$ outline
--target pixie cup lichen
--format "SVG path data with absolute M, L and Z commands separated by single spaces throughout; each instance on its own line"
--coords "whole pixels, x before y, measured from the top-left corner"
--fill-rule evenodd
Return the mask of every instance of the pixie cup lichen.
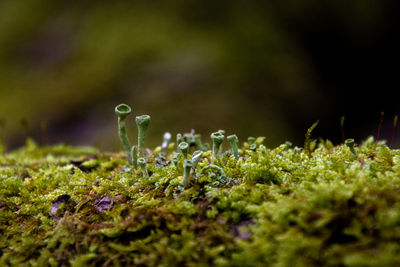
M 355 143 L 355 140 L 353 139 L 346 139 L 345 142 L 346 146 L 348 147 L 350 151 L 353 156 L 358 157 L 357 152 L 356 152 L 354 147 Z
M 194 141 L 196 146 L 198 150 L 206 151 L 207 150 L 207 146 L 202 143 L 201 136 L 200 134 L 195 134 L 193 138 L 194 138 Z
M 182 141 L 183 143 L 184 139 L 182 135 L 183 134 L 178 133 L 176 136 L 176 141 L 178 146 Z
M 189 144 L 185 142 L 181 142 L 178 146 L 180 151 L 181 151 L 182 154 L 185 160 L 186 159 L 188 158 L 189 147 Z
M 131 145 L 127 134 L 126 127 L 125 118 L 130 114 L 132 110 L 131 109 L 128 105 L 124 104 L 119 104 L 119 105 L 115 107 L 115 112 L 118 117 L 119 139 L 120 137 L 121 142 L 126 153 L 126 156 L 128 160 L 128 162 L 132 163 L 131 150 Z
M 224 140 L 224 134 L 222 132 L 218 131 L 219 132 L 212 133 L 210 137 L 211 137 L 213 143 L 212 152 L 213 157 L 217 157 L 220 153 L 220 149 L 221 145 Z
M 138 150 L 140 155 L 143 156 L 144 151 L 144 143 L 146 135 L 147 130 L 150 122 L 151 117 L 148 115 L 142 115 L 136 117 L 136 122 L 138 129 Z
M 239 159 L 240 156 L 238 148 L 238 139 L 236 135 L 231 135 L 227 137 L 227 139 L 229 142 L 232 150 L 232 154 L 235 156 L 236 160 Z
M 148 178 L 149 177 L 149 173 L 148 173 L 146 165 L 146 161 L 145 158 L 141 157 L 139 158 L 138 158 L 137 162 L 140 167 L 142 171 L 143 176 L 144 178 Z
M 255 151 L 257 147 L 256 142 L 256 138 L 254 137 L 248 137 L 248 143 L 250 147 L 250 150 Z
M 143 151 L 144 147 L 144 141 L 146 136 L 146 132 L 150 122 L 150 116 L 148 115 L 136 116 L 136 122 L 138 129 L 138 142 L 137 146 L 131 146 L 127 133 L 126 128 L 125 118 L 132 112 L 131 108 L 125 104 L 120 104 L 115 108 L 115 112 L 118 117 L 119 135 L 121 142 L 126 153 L 126 156 L 129 163 L 136 167 L 138 154 L 143 157 L 144 153 Z
M 186 159 L 184 162 L 184 173 L 182 181 L 182 186 L 185 188 L 187 188 L 189 185 L 190 184 L 191 170 L 193 166 L 192 161 Z
M 193 168 L 197 168 L 196 167 L 198 163 L 201 159 L 204 152 L 200 150 L 196 150 L 198 151 L 193 152 L 192 157 Z
M 130 156 L 133 167 L 136 168 L 137 166 L 137 164 L 138 150 L 137 146 L 132 146 Z

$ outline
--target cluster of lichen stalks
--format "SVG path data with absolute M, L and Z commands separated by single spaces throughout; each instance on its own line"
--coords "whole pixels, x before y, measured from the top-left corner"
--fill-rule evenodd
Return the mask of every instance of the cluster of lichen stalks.
M 213 147 L 204 144 L 194 132 L 177 135 L 177 144 L 171 141 L 171 134 L 165 133 L 163 144 L 152 150 L 144 149 L 144 140 L 150 117 L 138 116 L 139 144 L 132 147 L 126 135 L 125 118 L 132 111 L 127 105 L 121 105 L 116 108 L 119 119 L 120 134 L 129 162 L 119 153 L 102 152 L 92 148 L 76 148 L 63 145 L 40 147 L 28 139 L 26 146 L 10 153 L 0 154 L 0 266 L 239 266 L 400 266 L 400 150 L 385 145 L 385 141 L 376 141 L 371 137 L 356 146 L 351 138 L 336 147 L 328 140 L 312 140 L 311 133 L 318 123 L 311 126 L 306 133 L 304 147 L 292 146 L 289 141 L 274 148 L 264 147 L 262 137 L 248 139 L 237 151 L 237 137 L 230 137 L 232 149 L 222 152 L 223 130 L 212 133 Z
M 132 146 L 127 135 L 125 119 L 133 111 L 127 104 L 119 104 L 115 109 L 118 119 L 119 136 L 127 157 L 128 162 L 136 169 L 138 164 L 142 171 L 144 177 L 150 177 L 146 167 L 146 161 L 144 149 L 144 141 L 146 136 L 146 132 L 150 122 L 151 117 L 147 115 L 136 116 L 136 122 L 138 129 L 138 146 Z M 178 133 L 176 138 L 178 151 L 175 154 L 172 161 L 175 166 L 177 165 L 179 156 L 182 155 L 184 159 L 184 170 L 182 182 L 182 186 L 186 189 L 190 183 L 190 178 L 196 176 L 196 168 L 199 161 L 200 161 L 204 151 L 208 150 L 208 144 L 204 144 L 202 143 L 200 134 L 194 134 L 192 133 L 183 135 Z M 218 157 L 222 155 L 222 144 L 225 138 L 225 130 L 219 130 L 211 134 L 211 138 L 213 143 L 212 150 L 212 157 Z M 231 152 L 234 156 L 237 161 L 240 156 L 238 146 L 238 139 L 236 135 L 229 135 L 227 138 L 231 147 Z M 219 179 L 224 179 L 228 178 L 221 167 L 211 164 L 201 169 L 201 173 L 204 173 L 208 170 L 212 170 L 219 173 Z M 161 148 L 161 153 L 166 156 L 166 151 L 172 136 L 168 131 L 163 135 L 163 140 Z M 256 147 L 256 146 L 254 137 L 249 137 L 248 140 L 250 147 L 253 151 Z M 190 159 L 188 158 L 190 146 L 195 146 L 199 150 L 194 151 Z M 211 177 L 217 174 L 210 173 Z

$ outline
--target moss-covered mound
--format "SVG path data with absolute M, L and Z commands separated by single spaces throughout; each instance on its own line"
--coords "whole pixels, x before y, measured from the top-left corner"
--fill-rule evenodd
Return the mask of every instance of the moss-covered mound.
M 390 150 L 383 142 L 375 143 L 372 137 L 351 151 L 347 145 L 333 146 L 329 141 L 311 142 L 306 149 L 293 147 L 288 143 L 273 149 L 266 148 L 259 139 L 253 144 L 243 143 L 238 161 L 229 151 L 224 154 L 212 155 L 211 151 L 205 151 L 189 177 L 189 183 L 183 188 L 184 155 L 175 153 L 176 148 L 171 143 L 165 155 L 160 148 L 145 151 L 149 177 L 145 177 L 140 165 L 134 168 L 129 165 L 123 153 L 102 153 L 93 149 L 62 146 L 40 148 L 30 141 L 24 148 L 0 157 L 0 266 L 132 266 L 270 266 L 400 266 L 400 150 Z M 192 157 L 192 147 L 187 158 Z

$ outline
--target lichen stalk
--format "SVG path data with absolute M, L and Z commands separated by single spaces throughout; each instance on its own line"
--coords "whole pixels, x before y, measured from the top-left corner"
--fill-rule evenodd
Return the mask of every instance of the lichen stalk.
M 220 132 L 216 132 L 211 134 L 211 138 L 213 142 L 213 144 L 212 153 L 213 157 L 218 157 L 216 156 L 220 155 L 220 148 L 222 143 L 224 139 L 224 135 Z
M 138 152 L 137 146 L 132 146 L 131 148 L 130 155 L 131 161 L 134 168 L 138 167 L 137 166 L 137 162 Z
M 178 146 L 185 160 L 186 159 L 188 158 L 189 147 L 189 144 L 185 142 L 181 142 Z
M 256 142 L 256 138 L 254 137 L 248 137 L 248 143 L 250 147 L 250 150 L 255 151 L 257 147 Z
M 219 147 L 218 154 L 221 155 L 222 155 L 223 151 L 223 146 L 221 142 L 221 145 Z M 225 130 L 220 129 L 220 130 L 217 131 L 219 134 L 225 137 Z
M 144 154 L 143 150 L 144 148 L 144 143 L 146 135 L 147 129 L 149 125 L 151 117 L 148 115 L 142 115 L 136 117 L 136 122 L 138 129 L 138 149 L 140 156 L 143 156 Z
M 196 145 L 197 149 L 204 151 L 205 150 L 205 146 L 203 145 L 201 140 L 201 136 L 200 134 L 196 134 L 195 136 L 194 134 L 194 141 Z
M 198 163 L 201 159 L 204 152 L 202 151 L 195 151 L 192 156 L 193 169 L 194 168 L 196 168 Z
M 184 141 L 182 134 L 178 133 L 176 137 L 177 145 L 178 145 L 182 142 Z
M 227 137 L 228 140 L 230 144 L 232 150 L 232 154 L 235 156 L 236 160 L 238 160 L 240 156 L 238 148 L 238 139 L 236 135 L 231 135 Z
M 190 178 L 191 170 L 193 166 L 193 164 L 191 160 L 185 160 L 184 165 L 184 173 L 182 181 L 182 185 L 185 189 L 186 188 L 189 186 L 190 182 Z
M 350 151 L 353 156 L 358 157 L 357 152 L 355 150 L 354 146 L 355 142 L 354 139 L 346 139 L 345 142 L 346 146 L 348 147 Z
M 132 111 L 130 107 L 125 104 L 121 104 L 115 107 L 115 112 L 118 117 L 118 121 L 119 137 L 123 147 L 126 153 L 126 156 L 129 163 L 132 164 L 131 150 L 131 146 L 127 133 L 125 119 L 131 112 Z
M 142 157 L 138 159 L 137 162 L 140 167 L 141 167 L 142 173 L 144 178 L 148 178 L 149 176 L 146 165 L 146 161 L 145 158 Z

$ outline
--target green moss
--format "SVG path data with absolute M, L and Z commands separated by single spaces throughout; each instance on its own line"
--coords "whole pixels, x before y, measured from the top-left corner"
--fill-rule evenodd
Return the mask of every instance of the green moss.
M 152 266 L 321 266 L 395 266 L 400 264 L 400 150 L 389 149 L 384 142 L 375 143 L 371 137 L 352 151 L 345 145 L 334 146 L 328 141 L 307 141 L 307 150 L 286 143 L 273 149 L 265 148 L 260 137 L 253 144 L 246 143 L 239 149 L 240 159 L 229 153 L 214 157 L 210 151 L 204 152 L 196 168 L 192 170 L 190 182 L 186 188 L 182 187 L 184 157 L 176 157 L 176 166 L 171 163 L 175 153 L 172 146 L 166 156 L 159 148 L 146 155 L 149 177 L 144 177 L 139 166 L 135 168 L 128 164 L 123 153 L 103 153 L 91 148 L 75 148 L 67 146 L 39 147 L 30 139 L 22 149 L 0 156 L 0 266 L 39 266 L 98 266 L 102 265 L 121 266 L 137 265 Z M 55 200 L 60 201 L 54 210 Z M 189 152 L 188 159 L 193 159 Z

